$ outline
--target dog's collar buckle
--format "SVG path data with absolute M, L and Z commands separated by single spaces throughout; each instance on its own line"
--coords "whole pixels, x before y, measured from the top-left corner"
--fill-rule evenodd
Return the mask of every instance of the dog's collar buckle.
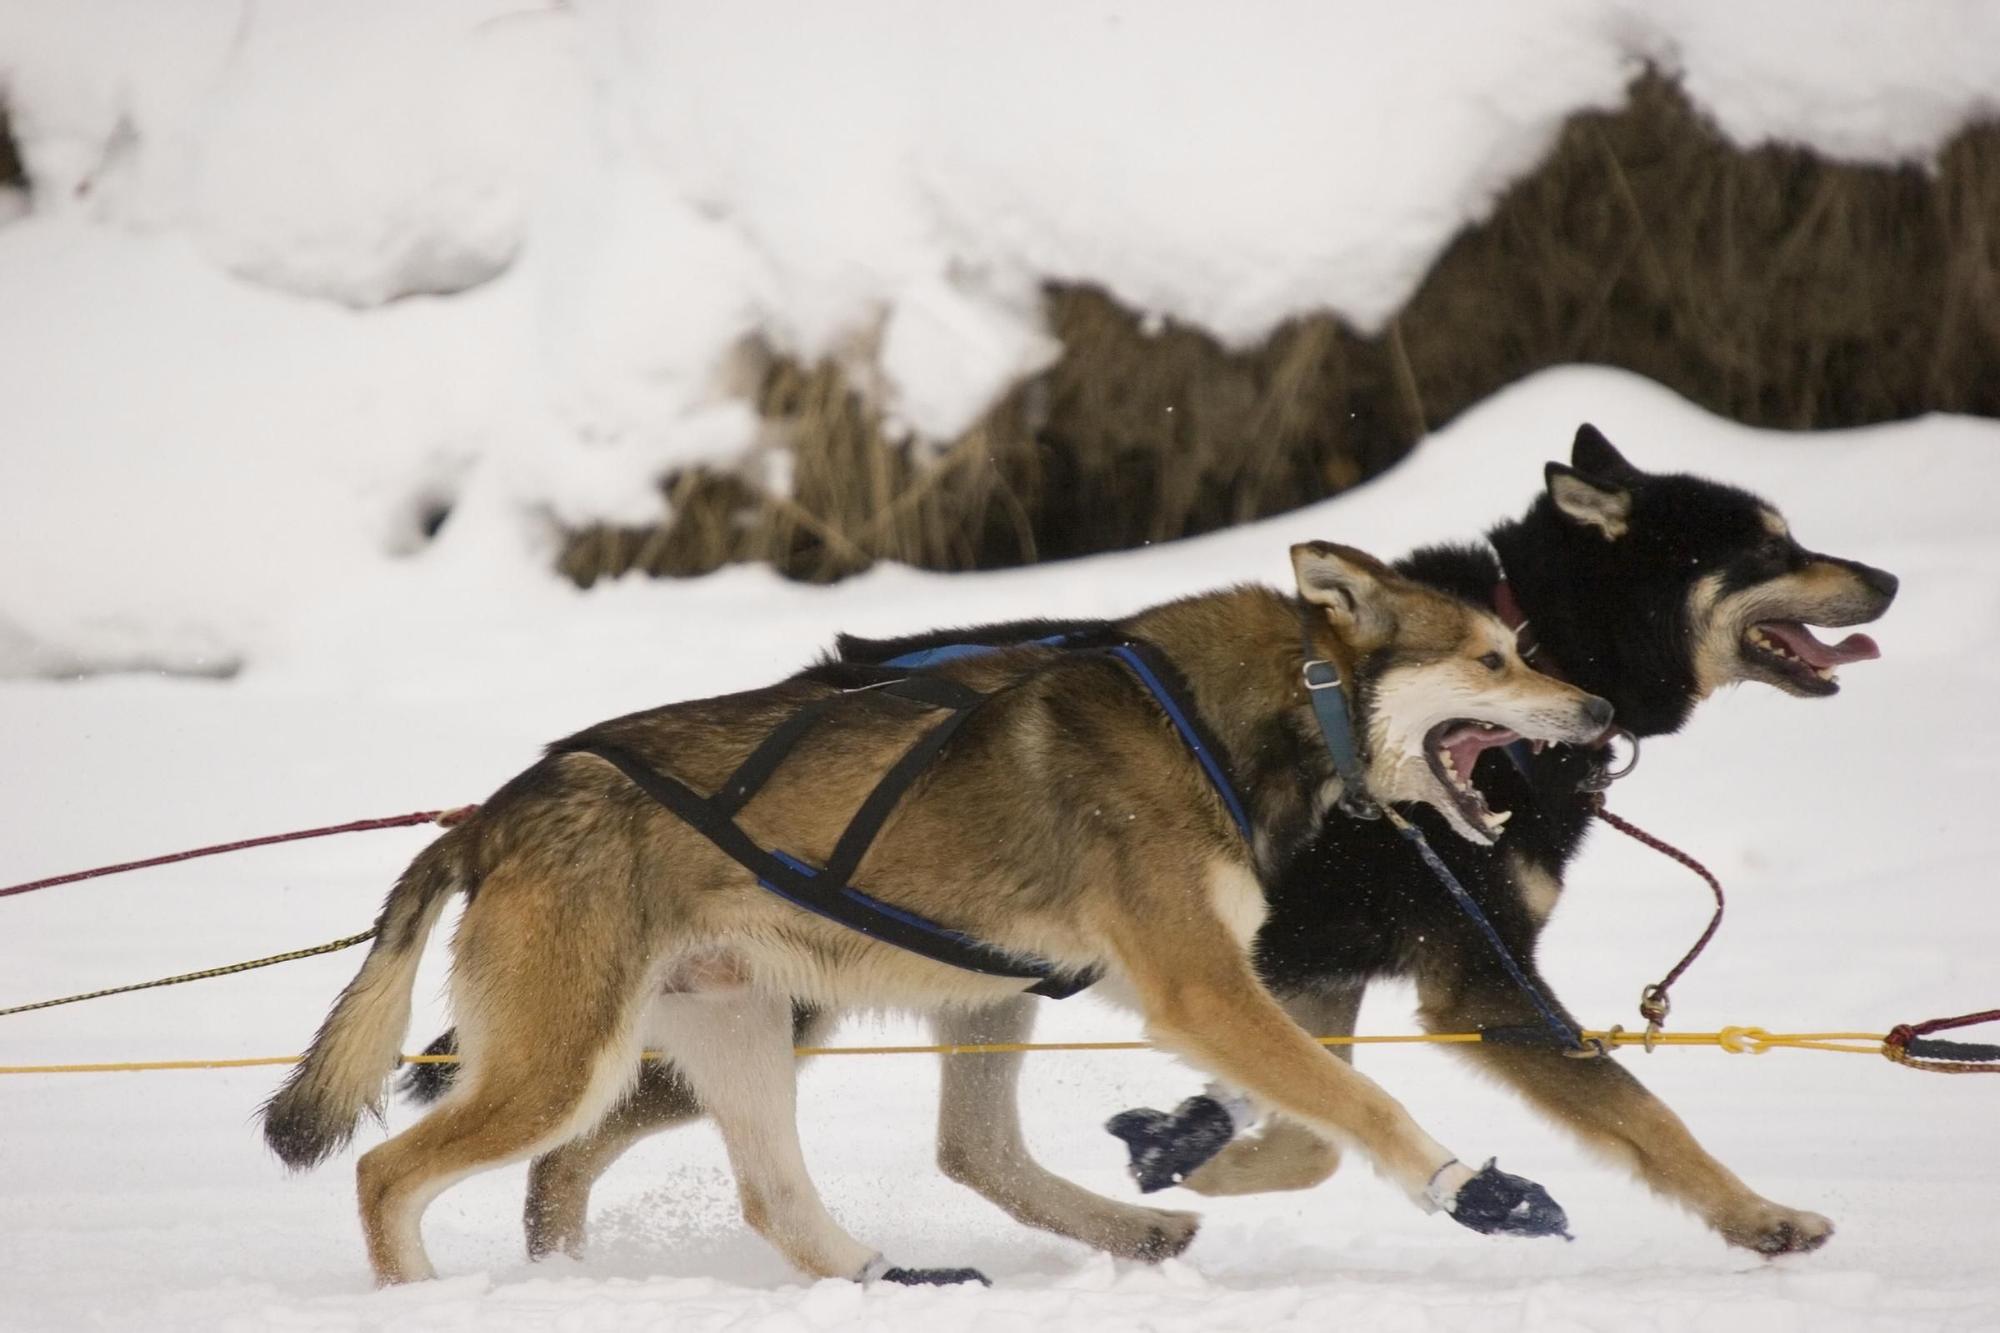
M 1492 589 L 1491 600 L 1496 613 L 1515 636 L 1516 648 L 1523 661 L 1545 674 L 1564 680 L 1559 670 L 1546 660 L 1541 660 L 1542 646 L 1530 620 L 1521 607 L 1510 580 L 1503 573 Z
M 1367 796 L 1362 765 L 1338 665 L 1329 659 L 1312 657 L 1309 642 L 1302 676 L 1322 737 L 1342 789 L 1337 805 L 1344 814 L 1356 819 L 1375 819 L 1381 816 L 1381 808 Z

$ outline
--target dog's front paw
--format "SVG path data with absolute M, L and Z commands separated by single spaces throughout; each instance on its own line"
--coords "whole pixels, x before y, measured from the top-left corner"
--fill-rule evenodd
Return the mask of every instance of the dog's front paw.
M 1715 1228 L 1728 1243 L 1768 1256 L 1814 1251 L 1823 1246 L 1836 1230 L 1831 1220 L 1817 1213 L 1787 1208 L 1759 1199 L 1755 1204 L 1716 1221 Z
M 1483 1234 L 1527 1236 L 1560 1236 L 1570 1240 L 1565 1212 L 1539 1184 L 1499 1170 L 1491 1158 L 1480 1170 L 1462 1181 L 1448 1200 L 1439 1200 L 1453 1220 Z

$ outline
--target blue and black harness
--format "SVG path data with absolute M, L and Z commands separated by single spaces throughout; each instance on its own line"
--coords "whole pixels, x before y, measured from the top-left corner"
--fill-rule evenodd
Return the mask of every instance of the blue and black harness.
M 629 780 L 754 874 L 761 886 L 795 905 L 875 939 L 950 966 L 986 975 L 1035 981 L 1027 993 L 1060 1000 L 1095 983 L 1098 972 L 1065 973 L 1051 965 L 1012 954 L 870 895 L 851 883 L 855 870 L 903 795 L 989 695 L 933 672 L 942 663 L 998 651 L 993 645 L 956 644 L 913 652 L 878 665 L 841 663 L 842 676 L 865 682 L 809 701 L 772 731 L 712 795 L 703 796 L 621 745 L 584 737 L 561 746 L 559 752 L 591 754 L 617 767 Z M 853 815 L 823 866 L 815 867 L 785 851 L 761 847 L 736 821 L 736 814 L 762 789 L 796 745 L 833 709 L 860 692 L 879 692 L 944 714 L 889 767 Z M 1253 830 L 1221 747 L 1203 725 L 1178 671 L 1158 648 L 1144 641 L 1092 631 L 1033 640 L 1030 644 L 1108 658 L 1123 665 L 1162 710 L 1215 789 L 1247 841 Z
M 629 780 L 754 874 L 760 885 L 797 906 L 865 935 L 943 964 L 985 975 L 1034 981 L 1025 993 L 1061 1000 L 1097 982 L 1096 970 L 1073 973 L 1011 953 L 870 895 L 851 883 L 856 869 L 901 798 L 981 704 L 993 696 L 933 672 L 940 664 L 1015 647 L 1033 646 L 1109 658 L 1123 666 L 1161 709 L 1220 797 L 1247 843 L 1255 833 L 1223 749 L 1204 725 L 1180 673 L 1155 645 L 1111 631 L 1086 630 L 1004 645 L 960 643 L 911 652 L 879 664 L 839 663 L 843 677 L 862 682 L 805 703 L 766 737 L 712 795 L 703 796 L 621 745 L 582 737 L 558 747 L 558 752 L 591 754 L 617 767 Z M 885 772 L 851 818 L 824 865 L 817 868 L 785 851 L 761 847 L 735 820 L 736 814 L 761 790 L 796 745 L 834 708 L 861 692 L 877 692 L 944 713 Z M 1307 637 L 1302 678 L 1333 769 L 1342 782 L 1342 812 L 1359 819 L 1386 816 L 1484 936 L 1515 984 L 1530 998 L 1544 1023 L 1542 1034 L 1531 1029 L 1490 1031 L 1487 1039 L 1544 1042 L 1588 1050 L 1577 1028 L 1557 1011 L 1515 962 L 1498 932 L 1413 823 L 1367 797 L 1359 748 L 1338 666 L 1314 655 Z

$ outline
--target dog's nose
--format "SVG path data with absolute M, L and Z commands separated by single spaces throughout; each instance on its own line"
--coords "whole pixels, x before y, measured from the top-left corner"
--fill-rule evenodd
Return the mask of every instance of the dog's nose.
M 1815 554 L 1813 558 L 1846 571 L 1859 579 L 1866 588 L 1883 599 L 1884 608 L 1897 594 L 1900 582 L 1897 577 L 1887 571 L 1849 559 Z
M 1862 564 L 1855 564 L 1855 570 L 1869 588 L 1878 593 L 1887 601 L 1895 596 L 1899 587 L 1899 579 L 1894 575 L 1884 570 Z
M 1585 717 L 1590 726 L 1600 732 L 1609 728 L 1614 716 L 1614 708 L 1610 702 L 1600 697 L 1590 696 L 1583 707 Z

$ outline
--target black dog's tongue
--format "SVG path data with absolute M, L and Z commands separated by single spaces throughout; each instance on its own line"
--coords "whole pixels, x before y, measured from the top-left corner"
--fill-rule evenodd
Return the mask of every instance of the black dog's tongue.
M 1837 645 L 1823 644 L 1802 622 L 1764 621 L 1756 627 L 1773 638 L 1780 640 L 1791 653 L 1814 668 L 1826 668 L 1880 657 L 1880 649 L 1873 639 L 1865 633 L 1850 634 Z

